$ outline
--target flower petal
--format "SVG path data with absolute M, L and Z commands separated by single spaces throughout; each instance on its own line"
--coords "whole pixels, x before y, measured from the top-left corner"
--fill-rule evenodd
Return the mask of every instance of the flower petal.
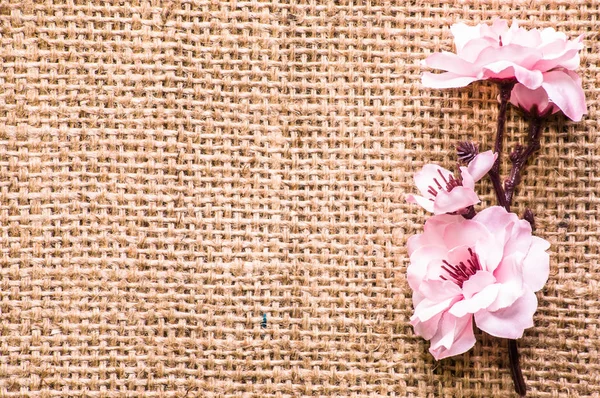
M 426 298 L 421 301 L 416 307 L 413 315 L 411 318 L 411 323 L 414 322 L 419 321 L 423 322 L 428 320 L 440 313 L 448 309 L 451 304 L 455 301 L 455 297 L 451 297 L 442 301 L 438 301 L 432 300 Z
M 516 255 L 510 255 L 503 259 L 501 263 L 494 272 L 494 275 L 500 287 L 497 298 L 487 309 L 489 311 L 496 311 L 500 309 L 505 308 L 511 305 L 520 297 L 524 294 L 525 287 L 523 281 L 522 269 Z
M 496 282 L 496 279 L 493 274 L 483 270 L 481 270 L 472 275 L 468 280 L 463 283 L 462 291 L 465 299 L 470 299 L 479 292 L 483 291 L 486 287 Z
M 558 112 L 560 109 L 550 102 L 546 91 L 541 87 L 534 90 L 530 90 L 521 84 L 516 84 L 511 93 L 510 102 L 514 105 L 521 108 L 527 112 L 531 112 L 535 109 L 538 114 L 544 114 L 550 110 L 550 107 L 552 113 Z
M 499 241 L 493 234 L 491 239 L 481 239 L 476 242 L 474 249 L 477 254 L 482 269 L 493 273 L 505 254 L 503 242 Z
M 468 165 L 467 169 L 472 178 L 476 182 L 482 179 L 489 171 L 492 167 L 498 156 L 498 154 L 493 152 L 490 150 L 478 154 Z
M 537 308 L 537 299 L 534 293 L 530 290 L 526 289 L 524 294 L 510 306 L 493 312 L 482 310 L 478 312 L 474 315 L 476 325 L 482 330 L 494 336 L 503 338 L 516 339 L 522 337 L 525 329 L 533 326 L 533 316 Z
M 469 172 L 467 167 L 461 166 L 460 165 L 461 177 L 463 186 L 472 190 L 474 190 L 475 185 L 475 181 L 472 176 Z
M 459 246 L 474 247 L 476 242 L 481 239 L 491 239 L 492 237 L 485 226 L 481 223 L 470 220 L 465 220 L 464 222 L 460 223 L 449 224 L 444 231 L 444 241 L 447 247 L 452 248 Z
M 454 42 L 458 52 L 470 41 L 480 36 L 480 25 L 472 26 L 467 25 L 464 23 L 456 23 L 451 26 L 450 29 L 454 37 Z
M 427 72 L 422 75 L 422 85 L 429 88 L 455 88 L 464 87 L 473 82 L 479 80 L 477 77 L 465 76 L 449 72 L 439 74 L 435 74 Z
M 530 70 L 526 68 L 509 61 L 502 60 L 490 64 L 486 64 L 484 68 L 484 76 L 487 78 L 509 78 L 514 77 L 527 88 L 534 89 L 540 87 L 543 81 L 543 74 L 538 70 Z
M 495 73 L 499 73 L 511 66 L 518 66 L 524 69 L 531 70 L 533 66 L 543 55 L 538 49 L 512 44 L 511 45 L 500 47 L 490 47 L 483 50 L 479 56 L 475 63 L 483 68 L 487 68 Z
M 567 117 L 574 121 L 580 121 L 582 117 L 586 112 L 586 108 L 585 95 L 580 83 L 575 80 L 571 75 L 563 71 L 551 71 L 543 74 L 544 78 L 542 85 L 551 101 L 558 106 Z
M 421 170 L 415 173 L 414 180 L 415 184 L 423 196 L 427 198 L 434 198 L 435 196 L 429 193 L 430 187 L 437 191 L 441 190 L 445 190 L 447 184 L 443 181 L 454 177 L 452 172 L 436 164 L 425 164 Z
M 549 43 L 540 49 L 544 52 L 544 59 L 537 62 L 534 66 L 535 69 L 545 72 L 555 68 L 560 67 L 571 70 L 576 69 L 580 63 L 579 52 L 583 47 L 583 35 L 581 35 L 577 38 L 569 41 L 559 40 Z
M 416 317 L 413 321 L 411 317 L 411 323 L 413 326 L 416 334 L 422 337 L 427 340 L 429 340 L 437 333 L 439 321 L 443 315 L 443 312 L 441 312 L 436 315 L 432 317 L 428 320 L 423 322 L 419 321 Z
M 548 279 L 550 263 L 549 255 L 546 251 L 549 247 L 549 243 L 545 240 L 538 237 L 532 237 L 533 241 L 528 253 L 523 262 L 522 267 L 523 277 L 526 283 L 534 292 L 542 289 Z
M 466 61 L 454 53 L 446 52 L 439 53 L 435 53 L 428 56 L 425 60 L 424 64 L 435 69 L 439 69 L 464 76 L 469 75 L 475 76 L 477 74 L 477 70 L 472 63 Z
M 461 291 L 460 287 L 453 282 L 448 280 L 434 279 L 433 280 L 427 279 L 419 287 L 419 292 L 425 297 L 434 301 L 443 301 L 449 298 L 453 298 L 461 296 Z M 438 279 L 440 274 L 435 274 Z
M 499 285 L 495 284 L 491 284 L 476 294 L 471 298 L 462 300 L 457 302 L 449 309 L 449 313 L 458 317 L 462 317 L 468 314 L 473 314 L 487 307 L 494 302 L 498 294 Z
M 463 222 L 464 218 L 459 215 L 442 214 L 440 215 L 435 215 L 427 219 L 423 228 L 425 233 L 417 235 L 418 238 L 411 239 L 409 249 L 413 251 L 419 246 L 436 245 L 447 247 L 443 236 L 445 228 L 450 224 L 458 222 Z
M 434 212 L 434 202 L 432 199 L 423 197 L 418 195 L 409 194 L 405 196 L 408 203 L 417 204 L 422 207 L 427 211 L 430 212 Z
M 442 191 L 438 193 L 434 202 L 434 214 L 452 213 L 476 204 L 480 202 L 480 201 L 477 195 L 472 189 L 458 185 L 449 192 Z
M 532 232 L 531 225 L 526 220 L 517 220 L 509 224 L 509 228 L 507 232 L 510 237 L 506 242 L 504 252 L 508 255 L 519 255 L 522 260 L 530 249 L 532 241 Z
M 471 220 L 479 222 L 484 225 L 487 229 L 496 239 L 499 242 L 505 243 L 506 230 L 507 224 L 520 220 L 516 214 L 507 212 L 502 206 L 490 206 L 477 213 L 475 217 Z
M 461 49 L 457 49 L 457 54 L 462 58 L 471 63 L 474 63 L 478 59 L 481 52 L 486 49 L 490 47 L 496 47 L 498 44 L 498 40 L 493 38 L 485 37 L 478 37 L 471 40 Z
M 444 246 L 434 245 L 425 245 L 414 250 L 410 256 L 410 263 L 407 269 L 407 277 L 410 287 L 414 290 L 418 290 L 420 285 L 422 284 L 427 274 L 428 265 L 433 261 L 437 259 L 440 263 L 447 255 L 447 250 Z
M 473 331 L 473 317 L 469 315 L 462 318 L 457 318 L 445 312 L 440 320 L 437 333 L 431 339 L 430 353 L 438 360 L 448 357 L 461 354 L 473 347 L 476 342 Z

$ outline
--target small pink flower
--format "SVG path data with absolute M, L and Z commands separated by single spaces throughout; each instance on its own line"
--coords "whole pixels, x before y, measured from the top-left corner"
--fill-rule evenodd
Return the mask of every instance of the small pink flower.
M 434 164 L 427 164 L 414 176 L 415 184 L 423 196 L 407 195 L 407 202 L 418 204 L 428 211 L 438 214 L 461 212 L 468 207 L 476 204 L 480 201 L 474 190 L 474 184 L 486 175 L 498 156 L 491 151 L 487 151 L 477 155 L 466 167 L 460 167 L 462 177 L 458 180 L 449 170 Z
M 583 34 L 573 40 L 569 40 L 563 32 L 556 32 L 553 28 L 527 30 L 519 27 L 515 20 L 509 28 L 507 21 L 495 19 L 491 26 L 484 24 L 470 26 L 460 23 L 453 25 L 450 30 L 454 36 L 457 53 L 443 52 L 430 55 L 424 62 L 429 67 L 448 71 L 440 74 L 424 73 L 422 80 L 423 86 L 435 88 L 463 87 L 477 80 L 514 80 L 532 91 L 542 87 L 555 105 L 559 107 L 569 118 L 575 120 L 585 113 L 586 105 L 581 83 L 565 72 L 577 69 L 580 63 L 579 51 L 583 48 Z
M 585 98 L 577 98 L 583 95 L 581 78 L 574 72 L 570 71 L 557 71 L 549 73 L 555 73 L 557 78 L 566 80 L 571 79 L 579 89 L 568 93 L 564 91 L 557 91 L 553 89 L 555 86 L 544 83 L 539 88 L 532 90 L 519 83 L 515 85 L 511 93 L 510 102 L 528 113 L 534 113 L 538 116 L 552 114 L 562 110 L 565 115 L 574 121 L 580 121 L 582 117 L 586 112 L 586 107 L 574 106 L 572 105 L 583 102 L 585 105 Z M 569 83 L 561 86 L 567 90 L 572 89 L 575 85 Z M 545 88 L 548 88 L 548 93 Z M 554 100 L 556 97 L 556 104 Z M 568 99 L 568 101 L 563 100 Z
M 520 338 L 526 328 L 533 326 L 533 316 L 537 308 L 537 299 L 534 293 L 543 287 L 549 275 L 549 243 L 545 240 L 531 235 L 531 225 L 498 205 L 479 212 L 471 221 L 461 216 L 445 214 L 431 217 L 424 226 L 424 233 L 413 236 L 408 241 L 410 264 L 407 271 L 409 285 L 414 290 L 413 299 L 415 311 L 411 321 L 416 333 L 431 342 L 430 351 L 437 360 L 466 352 L 474 345 L 473 322 L 482 330 L 494 336 L 513 339 Z

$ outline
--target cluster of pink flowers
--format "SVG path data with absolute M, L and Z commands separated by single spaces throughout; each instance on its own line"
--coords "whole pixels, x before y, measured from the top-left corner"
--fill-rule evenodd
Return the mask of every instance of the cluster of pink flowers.
M 489 151 L 476 155 L 467 167 L 461 167 L 461 179 L 456 179 L 451 172 L 437 165 L 427 164 L 415 177 L 415 183 L 424 196 L 408 195 L 407 201 L 418 204 L 435 215 L 426 221 L 423 233 L 411 237 L 408 242 L 410 261 L 408 269 L 408 282 L 413 291 L 414 314 L 411 320 L 417 334 L 431 341 L 430 353 L 437 359 L 464 353 L 474 345 L 473 318 L 480 329 L 492 335 L 512 339 L 521 337 L 526 328 L 533 326 L 533 316 L 537 307 L 535 292 L 543 287 L 549 274 L 548 242 L 532 235 L 531 224 L 500 206 L 487 207 L 469 219 L 464 217 L 469 207 L 480 202 L 474 190 L 474 182 L 480 179 L 491 169 L 497 155 Z
M 425 223 L 423 232 L 408 239 L 409 265 L 407 271 L 408 282 L 413 291 L 414 314 L 410 320 L 417 334 L 430 341 L 430 351 L 436 360 L 463 353 L 475 345 L 474 326 L 494 336 L 510 339 L 521 338 L 526 328 L 532 327 L 538 302 L 535 293 L 543 288 L 549 276 L 550 261 L 547 241 L 532 234 L 533 213 L 523 219 L 510 211 L 513 193 L 520 180 L 520 175 L 531 156 L 539 147 L 543 121 L 553 114 L 560 112 L 574 121 L 579 121 L 587 111 L 581 80 L 575 71 L 579 66 L 579 52 L 583 46 L 582 36 L 572 40 L 551 28 L 527 30 L 502 20 L 496 20 L 490 25 L 468 26 L 462 23 L 451 26 L 457 53 L 442 52 L 431 55 L 424 61 L 425 66 L 445 70 L 442 74 L 425 73 L 422 78 L 423 86 L 434 88 L 451 88 L 462 87 L 479 80 L 488 80 L 501 86 L 501 106 L 495 150 L 479 153 L 474 143 L 463 143 L 459 150 L 459 159 L 465 163 L 456 174 L 438 165 L 427 164 L 413 177 L 420 195 L 407 195 L 407 201 L 418 205 L 433 214 Z M 510 177 L 502 184 L 500 174 L 503 129 L 507 103 L 520 108 L 531 123 L 528 147 L 517 147 L 510 156 L 512 166 Z M 475 184 L 487 175 L 491 178 L 499 205 L 476 210 L 480 201 Z M 523 394 L 525 390 L 524 382 L 516 389 Z

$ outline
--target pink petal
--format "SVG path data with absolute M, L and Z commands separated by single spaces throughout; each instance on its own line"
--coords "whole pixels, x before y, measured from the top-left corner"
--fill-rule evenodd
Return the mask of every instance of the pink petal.
M 447 313 L 445 313 L 440 320 L 437 333 L 432 337 L 431 342 L 430 352 L 437 361 L 447 357 L 461 354 L 467 351 L 474 346 L 476 340 L 473 333 L 473 318 L 471 315 L 461 318 L 457 318 Z
M 504 259 L 494 272 L 494 275 L 500 287 L 497 298 L 487 309 L 489 311 L 496 311 L 500 309 L 505 308 L 511 305 L 520 297 L 524 294 L 525 287 L 523 283 L 523 278 L 521 268 L 516 255 L 510 255 Z
M 474 63 L 478 59 L 481 52 L 486 49 L 492 47 L 496 48 L 498 44 L 498 40 L 496 39 L 485 37 L 480 38 L 475 38 L 471 40 L 461 49 L 457 49 L 457 54 L 462 58 L 471 63 Z
M 494 336 L 503 338 L 516 339 L 522 337 L 523 333 L 525 329 L 533 326 L 533 316 L 537 308 L 537 299 L 534 293 L 527 289 L 524 294 L 510 306 L 493 312 L 482 310 L 478 312 L 474 315 L 476 325 L 482 330 Z
M 491 239 L 492 237 L 484 225 L 478 222 L 471 220 L 465 220 L 464 222 L 460 223 L 451 224 L 446 227 L 443 237 L 445 243 L 448 248 L 451 248 L 459 246 L 474 247 L 476 242 L 481 239 Z
M 461 291 L 460 287 L 453 282 L 447 280 L 443 280 L 439 279 L 435 280 L 426 279 L 419 287 L 419 291 L 424 297 L 434 301 L 438 301 L 438 302 L 457 297 L 461 295 Z M 439 278 L 439 274 L 437 274 L 435 278 Z
M 510 30 L 511 35 L 505 40 L 503 35 L 503 42 L 505 45 L 510 44 L 515 44 L 530 48 L 535 48 L 539 46 L 542 42 L 541 36 L 539 30 L 535 29 L 531 30 L 528 30 L 518 27 L 514 29 L 515 22 Z
M 535 106 L 539 114 L 543 114 L 547 111 L 549 106 L 553 106 L 553 104 L 549 102 L 548 95 L 544 89 L 540 87 L 532 91 L 520 83 L 515 85 L 515 86 L 510 94 L 510 102 L 514 105 L 528 112 L 532 111 Z M 556 107 L 556 111 L 559 111 L 558 107 Z
M 558 106 L 567 117 L 574 121 L 580 121 L 582 117 L 586 112 L 585 94 L 580 84 L 567 73 L 560 71 L 552 71 L 544 73 L 544 81 L 541 85 L 546 91 L 550 100 Z
M 499 73 L 510 66 L 518 66 L 526 70 L 531 70 L 534 64 L 542 58 L 543 54 L 539 50 L 512 44 L 514 45 L 499 47 L 498 48 L 490 47 L 482 51 L 475 63 L 484 68 L 492 68 L 495 73 Z
M 478 154 L 468 165 L 467 169 L 472 178 L 476 182 L 482 179 L 489 171 L 492 167 L 498 156 L 498 154 L 493 152 L 490 150 Z
M 452 176 L 453 178 L 453 173 L 446 169 L 436 164 L 425 164 L 423 168 L 414 175 L 414 181 L 421 194 L 426 198 L 434 198 L 434 196 L 427 191 L 432 187 L 437 191 L 439 191 L 436 181 L 445 189 L 446 184 L 444 182 L 444 177 L 447 181 Z
M 409 194 L 405 196 L 408 203 L 417 204 L 424 208 L 426 211 L 430 212 L 434 212 L 434 201 L 431 199 L 416 195 Z
M 455 246 L 447 250 L 445 259 L 451 264 L 458 264 L 466 259 L 470 257 L 469 251 L 468 251 L 470 247 L 467 245 L 463 245 L 459 246 Z M 446 273 L 445 271 L 441 272 L 445 275 Z
M 417 305 L 414 311 L 414 314 L 411 318 L 411 322 L 419 321 L 424 322 L 428 320 L 449 308 L 449 307 L 455 300 L 454 296 L 442 301 L 436 301 L 425 298 Z
M 447 225 L 458 222 L 458 223 L 463 222 L 464 218 L 459 215 L 441 214 L 443 215 L 435 215 L 427 219 L 423 228 L 424 230 L 423 234 L 417 235 L 420 237 L 411 240 L 411 248 L 417 248 L 418 246 L 433 245 L 437 245 L 447 247 L 443 238 L 445 229 Z
M 504 252 L 508 254 L 521 254 L 523 259 L 528 252 L 532 242 L 532 232 L 531 225 L 526 220 L 518 220 L 513 222 L 510 229 L 510 237 L 507 241 L 505 247 Z
M 502 19 L 494 19 L 491 26 L 482 24 L 481 27 L 481 32 L 482 36 L 490 37 L 495 39 L 495 40 L 499 41 L 499 37 L 506 35 L 509 29 L 508 22 Z
M 562 67 L 568 69 L 576 69 L 579 65 L 579 52 L 583 47 L 583 35 L 581 35 L 574 40 L 559 39 L 548 43 L 539 49 L 544 53 L 544 58 L 536 63 L 534 66 L 535 69 L 545 72 L 556 67 Z
M 469 299 L 482 290 L 486 287 L 496 282 L 496 279 L 493 274 L 483 270 L 477 272 L 473 275 L 466 281 L 463 283 L 462 292 L 465 298 L 465 299 Z
M 439 74 L 435 74 L 427 72 L 422 75 L 422 85 L 429 88 L 453 88 L 464 87 L 473 82 L 479 80 L 481 80 L 476 77 L 464 76 L 449 72 Z
M 439 322 L 444 312 L 440 312 L 440 313 L 434 316 L 428 320 L 424 322 L 418 321 L 418 319 L 411 320 L 411 323 L 413 326 L 416 334 L 422 337 L 427 340 L 429 340 L 437 333 L 438 327 Z
M 508 225 L 519 220 L 518 216 L 516 214 L 507 212 L 502 206 L 490 206 L 477 213 L 473 220 L 485 225 L 486 229 L 496 238 L 496 241 L 505 243 L 506 229 Z
M 482 289 L 484 290 L 477 293 L 470 299 L 466 299 L 457 302 L 449 309 L 449 313 L 458 317 L 462 317 L 468 314 L 473 314 L 488 307 L 497 298 L 499 287 L 497 284 L 492 284 Z
M 409 237 L 407 241 L 407 249 L 409 256 L 416 250 L 421 246 L 420 237 L 421 239 L 422 234 L 417 234 Z
M 528 254 L 525 258 L 522 265 L 523 279 L 524 277 L 525 282 L 534 292 L 542 289 L 548 279 L 550 263 L 549 255 L 546 251 L 549 247 L 549 243 L 545 240 L 537 237 L 533 237 L 533 241 Z
M 503 242 L 499 241 L 494 235 L 491 239 L 481 239 L 475 243 L 474 250 L 478 257 L 482 269 L 493 273 L 494 271 L 502 259 L 505 251 Z
M 475 182 L 475 181 L 472 176 L 469 172 L 467 167 L 461 166 L 460 169 L 461 173 L 461 177 L 463 186 L 472 190 L 474 190 Z
M 509 78 L 514 76 L 519 82 L 528 88 L 533 89 L 540 87 L 543 81 L 543 74 L 538 70 L 530 70 L 526 68 L 509 61 L 498 61 L 484 66 L 484 76 L 487 78 Z
M 542 72 L 545 72 L 558 67 L 561 67 L 569 69 L 575 69 L 579 66 L 580 62 L 579 52 L 581 48 L 574 48 L 567 51 L 563 54 L 553 59 L 543 59 L 538 62 L 532 67 Z
M 470 206 L 479 203 L 480 201 L 476 193 L 472 189 L 460 186 L 457 186 L 449 192 L 444 192 L 446 191 L 439 192 L 434 202 L 434 214 L 452 213 Z
M 428 56 L 425 61 L 425 65 L 435 69 L 440 69 L 463 76 L 472 76 L 476 75 L 477 71 L 472 63 L 466 61 L 454 53 L 446 52 L 435 53 Z
M 464 23 L 456 23 L 451 26 L 450 29 L 454 37 L 454 42 L 458 52 L 470 41 L 480 36 L 480 25 L 472 26 L 467 25 Z
M 544 28 L 540 33 L 542 40 L 543 43 L 545 44 L 557 41 L 561 41 L 566 42 L 568 39 L 565 33 L 557 31 L 553 28 L 547 27 L 549 28 Z
M 432 261 L 437 260 L 440 262 L 447 256 L 447 250 L 444 246 L 432 245 L 425 245 L 414 250 L 410 256 L 410 263 L 407 269 L 407 277 L 410 287 L 414 290 L 418 290 L 426 275 L 428 266 Z

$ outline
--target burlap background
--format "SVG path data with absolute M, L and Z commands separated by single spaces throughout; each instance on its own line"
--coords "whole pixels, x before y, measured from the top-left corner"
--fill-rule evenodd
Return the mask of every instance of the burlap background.
M 424 162 L 435 161 L 452 166 L 454 141 L 472 137 L 488 147 L 497 112 L 495 88 L 480 83 L 461 90 L 430 90 L 420 87 L 420 61 L 429 52 L 454 49 L 447 25 L 455 21 L 481 21 L 496 16 L 520 18 L 527 27 L 554 26 L 571 36 L 586 33 L 581 69 L 590 112 L 582 123 L 553 123 L 545 135 L 542 150 L 518 193 L 517 210 L 529 206 L 537 213 L 538 234 L 552 242 L 552 272 L 532 328 L 521 341 L 523 370 L 533 397 L 600 397 L 600 361 L 598 357 L 600 276 L 599 249 L 598 101 L 600 1 L 522 2 L 362 1 L 156 1 L 29 0 L 0 3 L 0 397 L 512 397 L 505 342 L 479 334 L 477 346 L 467 354 L 436 363 L 408 322 L 412 308 L 406 277 L 406 237 L 420 231 L 426 214 L 404 202 L 405 192 L 413 192 L 412 175 Z M 508 141 L 520 140 L 524 126 L 516 113 L 510 112 Z

